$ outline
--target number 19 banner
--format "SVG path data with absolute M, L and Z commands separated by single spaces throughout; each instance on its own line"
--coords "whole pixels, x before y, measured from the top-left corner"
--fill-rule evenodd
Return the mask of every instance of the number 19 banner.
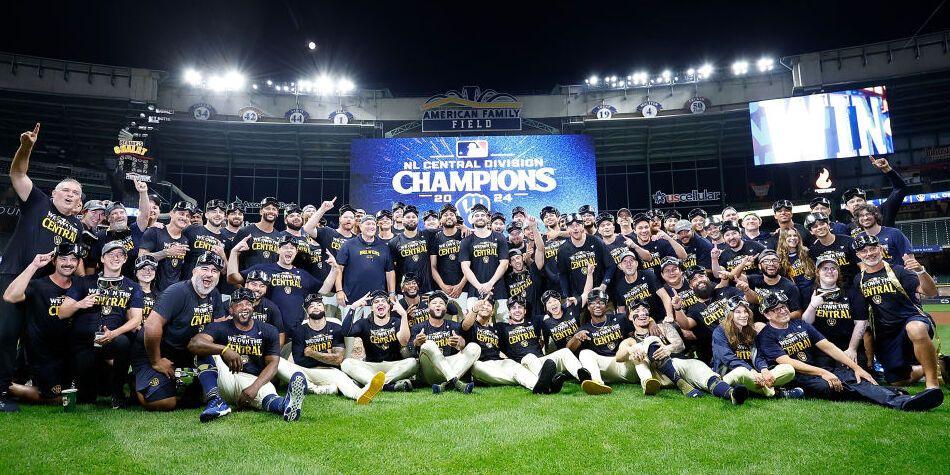
M 445 203 L 454 204 L 465 223 L 470 223 L 468 217 L 471 207 L 480 202 L 493 212 L 502 212 L 510 220 L 511 210 L 518 205 L 524 207 L 529 216 L 537 216 L 543 206 L 553 205 L 562 213 L 572 213 L 586 203 L 596 209 L 597 198 L 595 157 L 591 137 L 584 135 L 531 135 L 527 136 L 436 137 L 386 139 L 362 139 L 353 141 L 351 147 L 350 203 L 371 213 L 390 208 L 395 201 L 413 205 L 423 213 L 428 209 L 439 210 Z

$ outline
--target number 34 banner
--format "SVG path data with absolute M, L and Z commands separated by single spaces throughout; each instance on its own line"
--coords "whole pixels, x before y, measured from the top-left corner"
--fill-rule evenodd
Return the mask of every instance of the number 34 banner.
M 453 204 L 467 224 L 470 208 L 479 203 L 510 218 L 510 211 L 517 206 L 523 206 L 530 216 L 537 216 L 543 206 L 553 205 L 563 213 L 576 212 L 581 205 L 588 204 L 595 208 L 597 199 L 595 158 L 591 137 L 583 135 L 533 135 L 523 136 L 440 137 L 355 140 L 351 147 L 351 174 L 350 203 L 373 213 L 381 209 L 388 209 L 397 201 L 415 205 L 422 212 L 427 209 L 439 210 L 445 203 Z

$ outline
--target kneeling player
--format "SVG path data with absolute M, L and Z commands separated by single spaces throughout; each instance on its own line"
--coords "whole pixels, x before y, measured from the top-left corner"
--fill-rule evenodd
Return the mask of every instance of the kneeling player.
M 482 349 L 475 343 L 466 343 L 465 339 L 460 335 L 462 331 L 459 323 L 445 319 L 446 309 L 446 301 L 440 298 L 432 298 L 428 305 L 428 317 L 426 321 L 416 325 L 411 329 L 412 339 L 412 346 L 418 354 L 421 380 L 427 384 L 431 384 L 435 395 L 452 388 L 466 394 L 472 393 L 474 382 L 465 382 L 460 379 L 479 358 Z
M 415 358 L 402 358 L 401 349 L 408 344 L 410 336 L 407 311 L 399 305 L 395 306 L 395 316 L 393 306 L 385 291 L 379 290 L 353 303 L 347 312 L 342 325 L 345 336 L 358 338 L 362 341 L 366 359 L 345 358 L 340 366 L 341 370 L 360 384 L 368 385 L 377 374 L 381 372 L 385 375 L 383 389 L 389 391 L 411 391 L 413 386 L 410 380 L 416 373 L 418 364 Z M 372 317 L 359 319 L 354 324 L 353 317 L 366 303 L 367 298 L 371 299 Z M 448 297 L 438 290 L 432 298 L 448 302 Z
M 209 324 L 189 342 L 188 349 L 200 358 L 212 357 L 217 371 L 217 390 L 224 400 L 239 407 L 247 406 L 281 415 L 285 421 L 295 421 L 300 418 L 301 408 L 307 385 L 306 377 L 300 371 L 291 376 L 286 395 L 280 398 L 271 382 L 277 372 L 280 348 L 277 328 L 272 325 L 256 321 L 252 316 L 255 296 L 251 290 L 237 289 L 232 294 L 229 303 L 230 320 Z
M 943 394 L 940 388 L 927 389 L 913 396 L 904 394 L 892 388 L 879 386 L 867 372 L 809 324 L 799 319 L 791 320 L 783 293 L 772 293 L 763 298 L 760 310 L 770 322 L 759 332 L 756 342 L 770 364 L 789 364 L 796 369 L 795 383 L 803 388 L 807 396 L 832 400 L 850 400 L 871 402 L 890 408 L 912 411 L 930 410 L 939 406 L 943 400 Z M 818 360 L 816 348 L 838 363 L 834 368 Z
M 281 361 L 279 371 L 280 378 L 290 380 L 293 374 L 301 371 L 313 385 L 319 387 L 329 386 L 330 394 L 338 392 L 347 398 L 355 400 L 359 404 L 368 404 L 382 388 L 386 375 L 381 371 L 376 373 L 365 387 L 361 388 L 345 373 L 339 369 L 344 357 L 344 333 L 341 325 L 327 320 L 323 300 L 319 294 L 311 294 L 306 297 L 304 304 L 308 319 L 294 330 L 292 342 L 292 361 Z
M 666 386 L 676 385 L 687 397 L 699 397 L 703 394 L 698 388 L 704 388 L 715 396 L 731 401 L 740 406 L 748 396 L 748 390 L 743 386 L 731 386 L 725 382 L 704 363 L 699 360 L 685 357 L 681 354 L 685 347 L 681 338 L 675 328 L 669 323 L 657 324 L 650 314 L 649 304 L 644 299 L 630 304 L 634 328 L 630 337 L 622 342 L 616 356 L 616 361 L 621 364 L 633 365 L 642 382 L 645 394 L 650 395 L 655 394 L 661 385 Z M 649 375 L 644 373 L 644 362 L 650 371 Z M 658 332 L 661 336 L 655 336 Z
M 752 311 L 749 303 L 743 299 L 738 298 L 728 301 L 729 309 L 722 324 L 716 327 L 712 334 L 713 367 L 718 369 L 725 382 L 731 384 L 740 383 L 753 392 L 768 397 L 801 398 L 805 392 L 799 387 L 786 389 L 780 387 L 795 379 L 795 369 L 787 364 L 779 364 L 770 369 L 764 357 L 755 345 L 756 332 L 752 324 Z
M 548 394 L 552 392 L 552 382 L 557 370 L 556 364 L 549 360 L 543 363 L 538 373 L 534 373 L 524 366 L 502 354 L 499 349 L 498 324 L 494 323 L 494 309 L 491 297 L 476 301 L 460 325 L 468 339 L 477 344 L 481 349 L 479 359 L 472 365 L 472 374 L 475 379 L 488 384 L 501 385 L 512 385 L 519 384 L 537 394 Z M 516 299 L 509 300 L 509 304 L 524 307 L 524 301 Z M 562 383 L 556 388 L 560 391 Z

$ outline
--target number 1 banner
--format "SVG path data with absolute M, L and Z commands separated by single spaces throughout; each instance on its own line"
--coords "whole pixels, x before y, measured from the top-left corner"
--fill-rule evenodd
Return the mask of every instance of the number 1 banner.
M 529 215 L 537 217 L 542 206 L 553 205 L 563 213 L 576 212 L 581 205 L 588 204 L 596 209 L 597 198 L 595 157 L 591 137 L 584 135 L 531 135 L 522 136 L 436 137 L 355 140 L 351 147 L 350 204 L 373 213 L 381 209 L 389 209 L 395 201 L 415 205 L 422 212 L 427 209 L 439 210 L 446 202 L 455 205 L 466 224 L 470 208 L 479 202 L 494 212 L 502 212 L 510 219 L 511 210 L 518 205 L 524 207 Z

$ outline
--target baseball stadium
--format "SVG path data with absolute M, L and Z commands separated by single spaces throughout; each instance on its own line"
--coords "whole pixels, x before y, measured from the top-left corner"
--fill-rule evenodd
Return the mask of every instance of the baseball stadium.
M 588 22 L 593 5 L 512 6 L 506 17 L 538 22 L 550 45 L 524 30 L 516 35 L 457 6 L 332 5 L 286 0 L 196 5 L 64 2 L 12 6 L 11 19 L 46 11 L 60 36 L 19 25 L 0 36 L 0 466 L 8 473 L 408 472 L 513 473 L 947 473 L 950 460 L 950 202 L 950 7 L 937 0 L 909 6 L 844 2 L 811 22 L 815 2 L 787 2 L 772 12 L 751 12 L 764 6 L 642 5 L 616 5 L 616 17 Z M 427 15 L 490 38 L 457 51 L 479 63 L 458 68 L 444 27 L 426 23 L 399 39 L 407 24 Z

